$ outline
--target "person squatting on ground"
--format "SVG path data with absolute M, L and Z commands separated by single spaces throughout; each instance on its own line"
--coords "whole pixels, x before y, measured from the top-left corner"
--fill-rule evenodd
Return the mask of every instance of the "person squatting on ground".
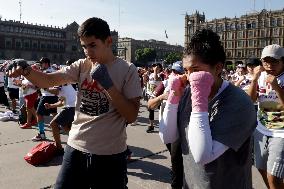
M 251 97 L 253 101 L 258 101 L 258 111 L 257 115 L 258 123 L 254 135 L 254 164 L 261 174 L 267 187 L 271 189 L 277 189 L 284 188 L 284 184 L 283 180 L 284 176 L 284 118 L 283 120 L 284 112 L 284 49 L 278 45 L 275 44 L 269 45 L 264 48 L 261 55 L 262 66 L 258 66 L 254 68 L 254 74 L 248 93 Z
M 184 189 L 229 189 L 252 189 L 251 160 L 251 137 L 256 125 L 256 113 L 252 102 L 248 95 L 242 90 L 227 81 L 221 79 L 221 75 L 225 60 L 225 52 L 218 35 L 211 30 L 203 29 L 194 34 L 189 44 L 184 51 L 183 64 L 184 68 L 188 70 L 190 86 L 186 88 L 185 92 L 179 104 L 178 115 L 178 126 L 183 156 L 184 170 Z
M 73 120 L 74 120 L 75 110 L 76 97 L 77 93 L 71 84 L 67 84 L 59 87 L 58 86 L 59 92 L 55 94 L 55 95 L 59 97 L 58 102 L 57 102 L 53 104 L 46 103 L 44 104 L 46 109 L 55 108 L 60 107 L 64 105 L 63 109 L 51 120 L 50 124 L 57 149 L 58 155 L 62 155 L 64 154 L 64 150 L 61 143 L 60 134 L 60 126 L 67 134 L 70 131 Z
M 127 188 L 127 162 L 125 152 L 127 147 L 126 140 L 126 125 L 135 121 L 137 117 L 139 109 L 139 103 L 142 93 L 136 66 L 115 56 L 112 51 L 112 40 L 108 24 L 103 19 L 93 17 L 85 20 L 78 30 L 78 35 L 86 57 L 75 62 L 73 64 L 53 73 L 43 73 L 32 70 L 27 64 L 20 64 L 10 72 L 12 78 L 22 74 L 34 84 L 42 88 L 47 88 L 53 86 L 59 86 L 68 83 L 79 83 L 79 89 L 77 94 L 76 109 L 75 117 L 70 131 L 66 148 L 64 153 L 63 162 L 55 185 L 55 189 L 76 188 L 85 189 L 89 188 L 102 189 L 123 189 Z

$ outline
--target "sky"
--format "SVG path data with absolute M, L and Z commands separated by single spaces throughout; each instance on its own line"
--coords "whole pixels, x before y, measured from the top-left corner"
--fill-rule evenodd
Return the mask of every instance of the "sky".
M 204 0 L 21 0 L 21 11 L 20 10 L 20 0 L 0 0 L 0 18 L 8 20 L 20 20 L 20 11 L 22 13 L 21 20 L 25 22 L 63 27 L 75 21 L 80 25 L 85 20 L 91 17 L 99 17 L 107 21 L 110 26 L 110 29 L 118 31 L 120 37 L 128 37 L 141 40 L 155 39 L 156 40 L 165 41 L 170 44 L 177 45 L 183 45 L 184 41 L 184 21 L 185 13 L 192 14 L 196 11 L 204 12 L 206 20 L 210 21 L 215 18 L 219 18 L 230 17 L 228 18 L 238 17 L 244 14 L 256 11 L 260 11 L 264 8 L 268 10 L 280 10 L 284 9 L 284 0 Z M 168 36 L 166 39 L 165 29 Z

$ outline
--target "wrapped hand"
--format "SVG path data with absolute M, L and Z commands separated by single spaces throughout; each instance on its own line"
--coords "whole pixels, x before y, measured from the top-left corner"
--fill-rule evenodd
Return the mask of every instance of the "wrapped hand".
M 208 98 L 210 94 L 212 85 L 213 85 L 214 81 L 214 79 L 212 75 L 208 72 L 202 71 L 198 71 L 200 72 L 194 72 L 190 74 L 189 78 L 191 90 L 192 110 L 194 112 L 207 112 L 208 110 Z
M 91 72 L 92 79 L 96 80 L 103 88 L 107 90 L 113 86 L 113 83 L 109 75 L 107 68 L 104 64 L 98 64 L 95 69 Z

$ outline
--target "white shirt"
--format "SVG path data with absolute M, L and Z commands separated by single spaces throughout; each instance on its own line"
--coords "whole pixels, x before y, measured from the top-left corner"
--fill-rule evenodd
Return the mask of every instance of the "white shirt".
M 284 121 L 282 121 L 281 117 L 282 113 L 284 110 L 281 105 L 280 99 L 278 97 L 276 93 L 276 91 L 272 90 L 272 88 L 270 84 L 266 82 L 267 73 L 266 72 L 262 72 L 260 77 L 258 81 L 259 89 L 259 95 L 258 99 L 259 109 L 257 115 L 258 121 L 257 130 L 263 134 L 267 136 L 277 137 L 284 138 Z M 284 71 L 283 73 L 278 76 L 277 75 L 277 80 L 278 84 L 280 87 L 284 88 Z
M 42 96 L 55 96 L 55 95 L 50 93 L 43 89 L 41 90 Z M 44 73 L 51 73 L 56 71 L 52 68 L 50 67 L 48 68 L 47 69 L 42 72 Z
M 59 97 L 64 97 L 65 99 L 65 106 L 63 107 L 75 107 L 76 101 L 77 92 L 76 91 L 72 86 L 73 85 L 70 84 L 62 86 L 59 92 Z
M 22 85 L 28 86 L 24 89 L 23 90 L 23 97 L 27 96 L 31 94 L 32 94 L 37 91 L 34 87 L 35 87 L 33 84 L 24 77 L 24 80 L 22 80 Z
M 20 80 L 20 78 L 19 77 L 15 78 L 12 78 L 8 77 L 8 88 L 12 88 L 16 89 L 20 88 L 18 86 L 14 85 L 14 80 Z

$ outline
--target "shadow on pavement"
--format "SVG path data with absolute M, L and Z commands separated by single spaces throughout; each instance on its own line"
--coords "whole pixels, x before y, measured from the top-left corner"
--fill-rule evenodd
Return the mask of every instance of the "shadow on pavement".
M 141 159 L 146 157 L 150 159 L 167 159 L 167 157 L 166 156 L 155 153 L 147 149 L 133 146 L 128 146 L 129 148 L 133 153 L 132 158 L 133 160 L 137 159 Z
M 138 177 L 142 180 L 153 180 L 166 183 L 170 183 L 170 169 L 164 166 L 152 162 L 144 161 L 140 161 L 142 160 L 138 161 L 128 164 L 128 175 Z M 137 169 L 142 171 L 140 172 L 136 170 L 132 172 L 131 169 Z

